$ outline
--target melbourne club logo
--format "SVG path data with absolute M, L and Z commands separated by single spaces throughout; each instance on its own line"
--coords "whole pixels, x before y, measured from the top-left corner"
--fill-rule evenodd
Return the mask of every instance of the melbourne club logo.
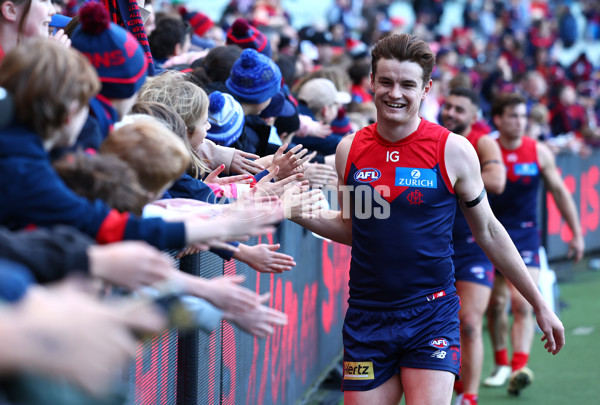
M 423 195 L 420 190 L 417 189 L 410 192 L 407 196 L 407 200 L 409 201 L 410 205 L 421 205 L 423 201 Z

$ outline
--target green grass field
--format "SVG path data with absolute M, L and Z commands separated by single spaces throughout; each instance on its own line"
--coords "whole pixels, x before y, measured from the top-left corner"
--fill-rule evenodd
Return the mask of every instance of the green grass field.
M 588 404 L 600 404 L 600 272 L 589 271 L 582 263 L 574 271 L 574 275 L 569 282 L 559 284 L 560 288 L 560 300 L 564 305 L 559 314 L 565 327 L 566 337 L 566 346 L 558 355 L 552 356 L 545 351 L 540 341 L 541 334 L 536 335 L 530 358 L 529 367 L 535 372 L 535 379 L 532 385 L 524 390 L 518 398 L 509 397 L 506 392 L 506 388 L 487 388 L 482 386 L 480 390 L 479 403 L 483 405 L 524 404 L 563 405 Z M 494 366 L 489 343 L 489 337 L 486 332 L 484 339 L 486 346 L 486 354 L 483 375 L 484 379 Z

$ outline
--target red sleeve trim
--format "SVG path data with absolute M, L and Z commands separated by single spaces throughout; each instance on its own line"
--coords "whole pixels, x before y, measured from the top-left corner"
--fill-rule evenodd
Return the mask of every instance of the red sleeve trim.
M 447 172 L 445 158 L 445 152 L 446 144 L 450 133 L 449 131 L 442 134 L 440 138 L 438 149 L 438 160 L 441 174 L 447 189 L 451 194 L 455 194 L 454 189 Z
M 96 241 L 100 244 L 110 243 L 123 240 L 125 231 L 129 218 L 129 213 L 120 213 L 116 210 L 111 210 L 102 223 L 96 237 Z
M 344 172 L 343 184 L 348 184 L 348 176 L 355 158 L 356 153 L 356 149 L 359 147 L 359 143 L 362 136 L 363 136 L 363 132 L 369 131 L 370 127 L 365 127 L 355 133 L 354 137 L 351 144 L 348 154 L 345 167 Z

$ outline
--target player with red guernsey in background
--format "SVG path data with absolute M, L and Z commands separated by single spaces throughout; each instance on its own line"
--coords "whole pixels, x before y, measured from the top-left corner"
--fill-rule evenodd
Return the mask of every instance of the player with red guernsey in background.
M 498 141 L 507 170 L 507 178 L 505 192 L 490 199 L 494 213 L 507 230 L 534 280 L 538 280 L 540 263 L 538 251 L 540 245 L 537 215 L 539 184 L 541 180 L 553 196 L 560 211 L 573 233 L 573 237 L 569 244 L 569 256 L 573 256 L 577 262 L 583 257 L 584 243 L 576 207 L 572 197 L 563 182 L 556 166 L 553 154 L 545 144 L 525 136 L 527 120 L 526 100 L 521 96 L 513 93 L 499 96 L 492 105 L 492 116 L 499 133 Z M 526 367 L 533 338 L 534 328 L 531 307 L 515 286 L 501 275 L 497 273 L 494 283 L 488 314 L 488 324 L 495 354 L 496 366 L 491 376 L 484 380 L 484 385 L 496 387 L 502 386 L 510 376 L 508 391 L 510 395 L 519 395 L 520 391 L 533 381 L 533 372 Z M 506 342 L 506 336 L 508 329 L 508 316 L 505 308 L 510 297 L 514 321 L 512 327 L 512 340 L 513 354 L 512 363 L 509 367 Z
M 419 117 L 419 106 L 432 87 L 431 75 L 435 57 L 425 42 L 408 34 L 386 36 L 378 41 L 372 51 L 372 88 L 377 109 L 377 123 L 344 138 L 337 148 L 336 163 L 339 179 L 340 211 L 325 211 L 317 218 L 296 220 L 302 225 L 332 240 L 352 246 L 349 307 L 344 324 L 344 373 L 343 386 L 345 404 L 397 404 L 405 394 L 407 405 L 450 403 L 453 383 L 460 367 L 459 326 L 458 322 L 459 300 L 455 293 L 452 239 L 452 228 L 457 197 L 476 240 L 490 259 L 518 288 L 534 307 L 549 352 L 558 353 L 564 344 L 564 327 L 544 301 L 507 233 L 493 215 L 486 198 L 478 157 L 467 139 Z
M 455 276 L 457 293 L 462 301 L 459 313 L 460 325 L 460 338 L 462 353 L 460 379 L 454 386 L 458 395 L 455 405 L 473 405 L 478 403 L 478 391 L 483 361 L 482 321 L 491 293 L 494 277 L 493 266 L 481 248 L 477 245 L 461 210 L 457 207 L 453 231 Z M 474 147 L 479 158 L 485 189 L 492 194 L 499 194 L 504 190 L 506 175 L 499 146 L 496 141 L 474 126 L 478 117 L 479 97 L 473 91 L 465 88 L 456 88 L 451 90 L 442 108 L 441 116 L 443 125 L 454 133 L 464 136 Z

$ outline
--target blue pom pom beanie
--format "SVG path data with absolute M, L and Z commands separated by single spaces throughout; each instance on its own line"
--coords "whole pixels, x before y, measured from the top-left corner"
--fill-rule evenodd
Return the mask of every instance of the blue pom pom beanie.
M 71 36 L 72 46 L 87 57 L 96 70 L 102 84 L 100 94 L 106 98 L 125 99 L 132 97 L 141 87 L 145 82 L 149 63 L 142 47 L 136 38 L 121 26 L 110 22 L 108 13 L 102 4 L 92 2 L 84 4 L 79 13 L 81 22 Z
M 209 105 L 208 120 L 212 127 L 207 132 L 207 138 L 220 145 L 227 146 L 231 145 L 239 138 L 243 131 L 244 123 L 245 119 L 243 110 L 240 104 L 229 94 L 216 91 L 209 95 Z
M 253 49 L 245 49 L 241 54 L 239 59 L 234 63 L 229 77 L 226 81 L 226 85 L 230 92 L 238 101 L 251 104 L 259 104 L 271 98 L 280 91 L 282 76 L 279 67 L 269 58 Z

